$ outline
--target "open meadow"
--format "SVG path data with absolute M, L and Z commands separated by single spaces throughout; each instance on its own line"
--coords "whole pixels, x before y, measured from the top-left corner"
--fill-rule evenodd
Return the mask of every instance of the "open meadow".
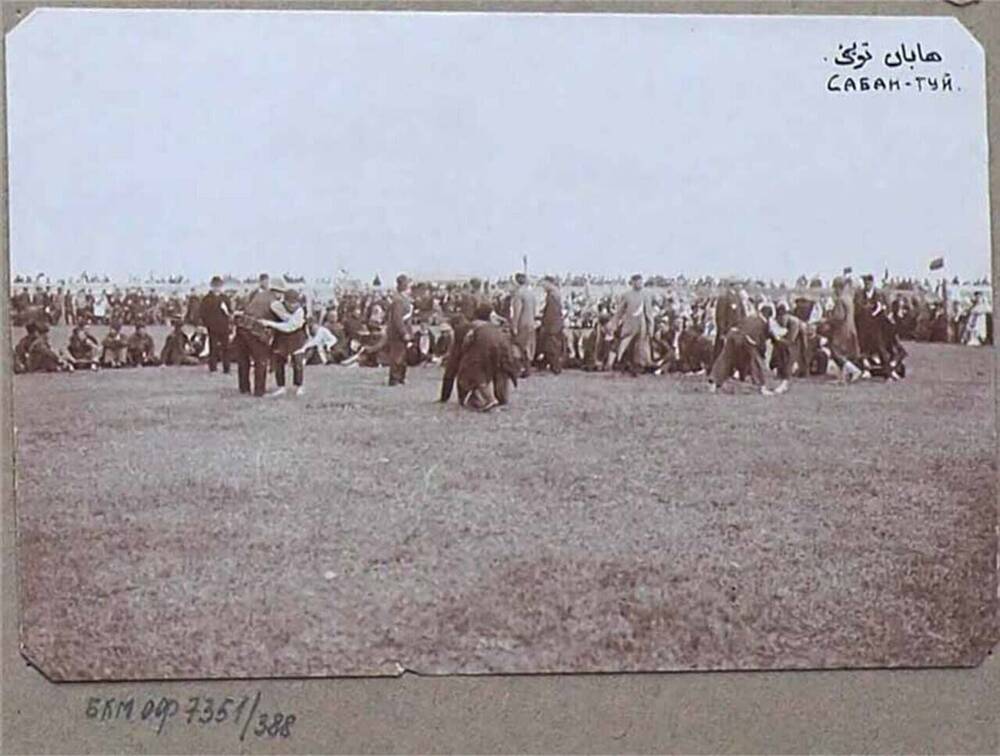
M 495 672 L 925 665 L 978 662 L 994 638 L 996 602 L 997 499 L 993 350 L 912 343 L 907 380 L 891 385 L 873 380 L 845 388 L 824 379 L 796 380 L 785 397 L 762 397 L 739 386 L 713 397 L 700 376 L 533 375 L 514 392 L 511 407 L 485 415 L 435 403 L 441 368 L 412 368 L 406 386 L 389 389 L 384 370 L 308 366 L 304 398 L 255 399 L 238 395 L 235 376 L 210 375 L 203 366 L 14 376 L 20 578 L 25 653 L 49 676 L 60 679 L 276 676 L 454 671 Z

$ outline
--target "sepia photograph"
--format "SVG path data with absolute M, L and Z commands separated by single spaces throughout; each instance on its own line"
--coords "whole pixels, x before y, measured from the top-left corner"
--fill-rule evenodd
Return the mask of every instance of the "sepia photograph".
M 978 666 L 998 639 L 997 449 L 985 53 L 956 18 L 649 14 L 36 8 L 6 36 L 9 246 L 8 333 L 13 396 L 16 537 L 21 654 L 53 681 L 532 673 Z

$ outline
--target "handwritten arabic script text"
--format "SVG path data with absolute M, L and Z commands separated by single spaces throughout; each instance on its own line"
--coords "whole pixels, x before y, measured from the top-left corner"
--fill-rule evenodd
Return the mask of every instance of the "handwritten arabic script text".
M 944 59 L 939 51 L 927 48 L 921 41 L 914 44 L 901 43 L 896 47 L 878 55 L 872 52 L 869 41 L 854 41 L 849 44 L 839 43 L 836 56 L 823 58 L 824 62 L 831 62 L 838 68 L 826 78 L 826 91 L 840 93 L 863 92 L 891 92 L 940 93 L 961 91 L 950 72 L 942 70 Z

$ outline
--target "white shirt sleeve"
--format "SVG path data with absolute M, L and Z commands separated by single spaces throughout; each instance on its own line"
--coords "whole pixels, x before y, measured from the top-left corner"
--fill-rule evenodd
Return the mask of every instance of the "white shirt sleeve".
M 272 311 L 283 320 L 279 322 L 261 321 L 270 327 L 282 332 L 290 333 L 300 329 L 305 325 L 305 313 L 304 308 L 299 307 L 293 313 L 288 313 L 281 303 L 275 302 L 272 306 Z

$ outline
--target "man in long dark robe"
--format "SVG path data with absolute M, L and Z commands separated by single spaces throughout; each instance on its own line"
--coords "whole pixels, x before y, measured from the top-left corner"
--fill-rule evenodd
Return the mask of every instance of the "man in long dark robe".
M 542 313 L 537 350 L 538 354 L 542 355 L 545 363 L 554 374 L 561 374 L 563 363 L 564 341 L 564 326 L 561 294 L 555 278 L 550 276 L 543 279 L 542 285 L 546 293 L 546 298 Z
M 870 368 L 876 363 L 880 366 L 888 366 L 889 356 L 884 339 L 884 324 L 888 311 L 883 295 L 875 288 L 873 275 L 867 274 L 862 277 L 863 286 L 854 293 L 854 315 L 859 347 L 859 355 L 864 363 Z

